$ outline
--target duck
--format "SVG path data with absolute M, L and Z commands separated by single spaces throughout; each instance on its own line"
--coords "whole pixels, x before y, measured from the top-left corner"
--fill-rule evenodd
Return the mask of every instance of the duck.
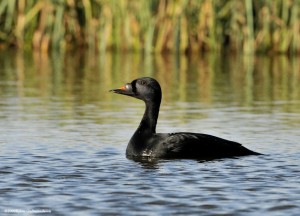
M 200 133 L 186 132 L 162 133 L 156 133 L 156 129 L 162 96 L 162 91 L 159 82 L 153 78 L 149 77 L 141 77 L 130 82 L 119 88 L 110 90 L 110 92 L 135 98 L 144 101 L 145 105 L 145 109 L 144 114 L 138 127 L 130 139 L 126 149 L 126 157 L 133 159 L 143 159 L 147 158 L 152 159 L 191 159 L 208 160 L 218 158 L 225 158 L 253 155 L 257 155 L 261 154 L 248 149 L 239 143 L 207 134 Z

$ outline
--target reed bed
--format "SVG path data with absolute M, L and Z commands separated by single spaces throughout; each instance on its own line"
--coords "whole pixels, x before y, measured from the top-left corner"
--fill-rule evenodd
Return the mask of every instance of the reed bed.
M 104 52 L 108 50 L 121 51 L 131 51 L 149 53 L 175 52 L 180 53 L 188 53 L 225 50 L 234 52 L 255 53 L 300 53 L 300 0 L 294 0 L 173 0 L 43 0 L 0 0 L 0 47 L 15 46 L 22 49 L 32 49 L 46 52 L 51 49 L 62 50 L 83 47 L 100 52 Z

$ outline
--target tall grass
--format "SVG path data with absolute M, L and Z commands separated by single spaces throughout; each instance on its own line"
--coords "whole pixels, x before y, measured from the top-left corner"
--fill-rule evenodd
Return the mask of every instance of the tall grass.
M 259 52 L 264 53 L 300 53 L 300 0 L 294 0 L 173 0 L 43 0 L 0 0 L 0 46 L 16 46 L 20 48 L 31 48 L 42 51 L 53 49 L 62 50 L 72 48 L 84 47 L 101 52 L 108 50 L 127 51 L 142 51 L 146 53 L 157 52 L 202 52 L 216 50 L 225 50 L 249 53 Z

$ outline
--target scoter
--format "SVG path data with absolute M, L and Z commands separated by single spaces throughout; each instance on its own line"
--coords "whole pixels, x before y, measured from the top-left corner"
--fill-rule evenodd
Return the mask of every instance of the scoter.
M 207 159 L 224 158 L 240 156 L 255 155 L 261 154 L 253 151 L 252 151 L 244 147 L 239 143 L 206 134 L 186 132 L 168 133 L 156 133 L 156 127 L 158 118 L 162 95 L 160 84 L 155 79 L 148 77 L 143 77 L 134 80 L 130 83 L 128 83 L 120 88 L 111 90 L 110 92 L 133 97 L 144 101 L 146 106 L 143 117 L 137 129 L 129 141 L 126 151 L 126 156 L 130 158 L 175 159 Z

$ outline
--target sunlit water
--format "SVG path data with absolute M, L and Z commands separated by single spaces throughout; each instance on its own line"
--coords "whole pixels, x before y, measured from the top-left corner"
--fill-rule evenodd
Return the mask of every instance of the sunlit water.
M 22 214 L 65 215 L 300 215 L 300 81 L 299 62 L 294 59 L 245 58 L 195 57 L 191 59 L 170 57 L 105 56 L 94 58 L 87 56 L 52 57 L 24 55 L 11 53 L 1 53 L 0 72 L 0 211 L 0 215 Z M 138 124 L 143 113 L 144 106 L 142 102 L 122 96 L 108 93 L 109 89 L 119 86 L 139 76 L 153 76 L 161 82 L 164 94 L 157 131 L 162 132 L 186 131 L 207 133 L 243 143 L 245 147 L 266 155 L 206 161 L 186 160 L 164 160 L 152 162 L 136 162 L 125 158 L 125 151 L 127 143 Z

